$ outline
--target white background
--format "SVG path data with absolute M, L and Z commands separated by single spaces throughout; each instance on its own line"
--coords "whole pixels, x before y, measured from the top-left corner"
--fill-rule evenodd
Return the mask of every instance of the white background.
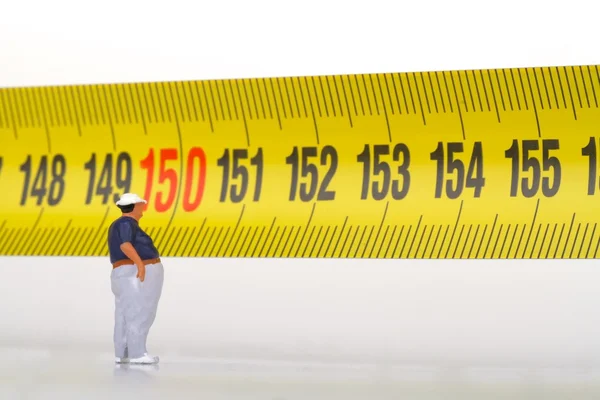
M 178 259 L 165 261 L 166 275 L 164 294 L 149 342 L 150 349 L 162 355 L 280 359 L 390 361 L 425 363 L 474 363 L 512 365 L 600 365 L 600 264 L 595 261 L 431 261 Z M 510 1 L 495 2 L 467 1 L 303 1 L 299 2 L 263 1 L 166 2 L 138 1 L 1 1 L 0 6 L 0 86 L 7 86 L 379 72 L 600 63 L 596 2 Z M 110 266 L 107 259 L 25 258 L 0 258 L 0 340 L 4 345 L 22 347 L 63 346 L 91 354 L 112 352 L 112 299 L 109 282 Z

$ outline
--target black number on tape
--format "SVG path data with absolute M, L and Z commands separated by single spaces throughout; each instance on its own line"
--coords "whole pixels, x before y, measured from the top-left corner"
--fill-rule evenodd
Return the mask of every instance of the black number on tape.
M 594 195 L 596 191 L 596 185 L 598 173 L 597 156 L 597 139 L 591 136 L 588 143 L 589 144 L 582 148 L 582 155 L 589 157 L 588 180 L 588 195 Z
M 0 157 L 0 173 L 1 175 L 3 164 L 3 159 L 4 158 Z
M 97 169 L 97 158 L 96 153 L 92 153 L 90 160 L 84 164 L 84 168 L 89 171 L 89 178 L 85 204 L 91 204 L 94 194 L 98 196 L 102 196 L 102 204 L 107 204 L 112 193 L 113 195 L 113 200 L 117 201 L 119 197 L 119 192 L 114 192 L 113 179 L 114 178 L 116 186 L 121 193 L 128 193 L 131 187 L 132 175 L 132 160 L 128 153 L 122 152 L 117 156 L 116 171 L 115 171 L 113 159 L 113 154 L 108 154 L 105 156 L 100 175 L 96 181 Z
M 398 179 L 391 179 L 391 168 L 389 162 L 381 159 L 390 154 L 390 147 L 388 144 L 380 145 L 373 145 L 373 160 L 371 160 L 371 147 L 366 143 L 363 150 L 357 157 L 357 161 L 363 164 L 363 175 L 361 195 L 361 199 L 366 200 L 370 191 L 372 198 L 379 201 L 385 199 L 391 188 L 391 195 L 393 199 L 400 200 L 406 197 L 410 186 L 410 174 L 408 169 L 410 164 L 410 153 L 408 148 L 404 143 L 399 143 L 394 146 L 392 153 L 392 160 L 397 163 L 402 155 L 402 162 L 397 168 L 397 174 L 402 176 L 402 187 L 400 190 L 400 183 Z M 374 180 L 371 183 L 371 175 L 373 178 L 381 176 L 381 181 Z
M 247 193 L 249 181 L 249 174 L 248 167 L 242 164 L 242 160 L 247 160 L 249 156 L 247 149 L 235 149 L 232 151 L 225 149 L 222 157 L 217 160 L 217 165 L 223 168 L 220 198 L 220 202 L 225 202 L 228 194 L 231 201 L 237 203 L 243 201 Z M 250 165 L 254 166 L 256 170 L 255 185 L 254 190 L 253 201 L 259 201 L 261 192 L 263 173 L 263 166 L 264 164 L 262 148 L 259 148 L 255 156 L 250 159 Z M 239 184 L 229 182 L 231 181 L 239 181 Z
M 562 172 L 561 164 L 558 158 L 550 155 L 551 150 L 559 150 L 559 141 L 556 139 L 546 139 L 542 140 L 542 162 L 535 156 L 530 153 L 536 152 L 540 149 L 538 140 L 522 140 L 520 147 L 519 142 L 516 138 L 512 143 L 511 147 L 505 151 L 505 157 L 511 159 L 512 163 L 511 186 L 510 193 L 511 197 L 517 196 L 519 182 L 520 172 L 526 173 L 530 173 L 531 177 L 521 177 L 521 192 L 525 198 L 530 198 L 534 196 L 538 193 L 541 184 L 543 196 L 550 197 L 556 195 L 560 187 Z M 541 177 L 542 172 L 548 172 L 552 170 L 552 179 L 547 176 Z
M 430 159 L 436 162 L 436 174 L 435 197 L 441 199 L 443 188 L 443 184 L 445 181 L 445 192 L 447 197 L 451 199 L 455 199 L 460 197 L 465 187 L 474 189 L 474 197 L 480 197 L 482 189 L 485 185 L 483 162 L 482 142 L 474 142 L 473 149 L 470 158 L 468 169 L 466 170 L 465 163 L 457 155 L 464 152 L 464 146 L 462 142 L 450 142 L 446 144 L 446 150 L 443 142 L 438 142 L 437 149 L 430 154 Z M 454 174 L 455 178 L 446 178 L 445 174 Z
M 319 186 L 319 173 L 317 165 L 311 159 L 318 156 L 318 151 L 317 147 L 294 147 L 293 151 L 286 159 L 286 164 L 291 165 L 292 169 L 292 175 L 289 198 L 290 202 L 296 200 L 298 189 L 300 200 L 304 202 L 311 201 L 317 194 L 317 200 L 322 201 L 335 200 L 335 190 L 329 190 L 329 186 L 337 170 L 338 164 L 338 154 L 334 147 L 328 145 L 321 148 L 320 159 L 320 166 L 328 166 L 322 181 Z M 308 182 L 299 183 L 300 178 L 308 178 Z
M 40 161 L 37 167 L 33 183 L 30 187 L 33 169 L 33 164 L 31 155 L 29 155 L 24 163 L 20 165 L 20 170 L 25 176 L 20 205 L 25 205 L 29 196 L 37 198 L 36 205 L 41 205 L 45 197 L 48 206 L 54 206 L 59 204 L 64 194 L 65 188 L 66 161 L 63 155 L 57 154 L 52 158 L 50 170 L 51 178 L 48 188 L 48 155 L 41 156 Z

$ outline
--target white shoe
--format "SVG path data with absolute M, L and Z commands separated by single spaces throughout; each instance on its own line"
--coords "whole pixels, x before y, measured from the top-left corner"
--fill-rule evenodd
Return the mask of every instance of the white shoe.
M 129 359 L 129 363 L 132 364 L 156 364 L 160 361 L 158 356 L 152 356 L 145 353 L 142 357 Z
M 129 359 L 125 357 L 121 358 L 122 357 L 115 357 L 115 363 L 120 364 L 129 363 Z

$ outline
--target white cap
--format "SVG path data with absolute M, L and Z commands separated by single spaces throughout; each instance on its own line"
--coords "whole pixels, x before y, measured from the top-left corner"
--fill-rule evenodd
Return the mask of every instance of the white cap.
M 124 206 L 138 203 L 142 203 L 147 204 L 147 201 L 141 198 L 136 194 L 130 193 L 124 193 L 116 203 L 116 205 L 120 206 Z

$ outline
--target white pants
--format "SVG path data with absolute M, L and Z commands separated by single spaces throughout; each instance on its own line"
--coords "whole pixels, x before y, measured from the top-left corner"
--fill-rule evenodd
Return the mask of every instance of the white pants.
M 161 263 L 146 265 L 146 273 L 144 283 L 137 278 L 137 265 L 125 265 L 113 269 L 111 273 L 111 288 L 115 298 L 115 309 L 114 342 L 115 356 L 121 358 L 137 358 L 143 356 L 147 352 L 146 343 L 149 331 L 155 319 L 159 300 L 161 296 L 164 277 L 164 269 Z

